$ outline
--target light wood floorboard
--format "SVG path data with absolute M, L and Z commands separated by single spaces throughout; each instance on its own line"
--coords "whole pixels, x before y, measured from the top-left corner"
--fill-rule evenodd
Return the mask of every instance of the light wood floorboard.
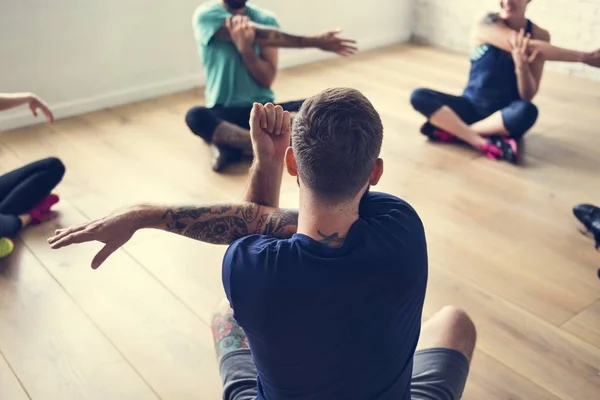
M 478 327 L 478 344 L 464 400 L 594 399 L 600 391 L 600 282 L 595 275 L 600 259 L 590 238 L 582 236 L 571 210 L 576 203 L 600 201 L 600 148 L 598 142 L 600 119 L 600 84 L 546 72 L 537 103 L 541 118 L 525 139 L 523 166 L 495 163 L 464 147 L 429 143 L 417 132 L 423 120 L 409 105 L 410 91 L 421 86 L 459 94 L 467 76 L 468 58 L 427 46 L 397 45 L 349 58 L 325 61 L 280 72 L 274 88 L 280 101 L 300 99 L 332 85 L 355 87 L 369 97 L 381 114 L 385 128 L 383 150 L 385 173 L 378 188 L 406 199 L 417 209 L 425 224 L 430 254 L 430 275 L 425 310 L 427 316 L 448 303 L 466 309 Z M 97 272 L 88 267 L 99 245 L 87 245 L 52 252 L 44 241 L 55 228 L 106 215 L 118 208 L 139 202 L 188 203 L 230 202 L 239 200 L 245 188 L 248 165 L 236 165 L 222 175 L 210 171 L 210 150 L 188 131 L 183 118 L 188 108 L 203 102 L 201 88 L 147 101 L 104 110 L 55 122 L 0 134 L 0 173 L 47 156 L 59 156 L 67 166 L 67 175 L 57 191 L 62 197 L 56 221 L 26 230 L 18 241 L 14 256 L 2 262 L 0 284 L 0 374 L 0 399 L 219 399 L 221 390 L 210 330 L 211 313 L 223 296 L 220 267 L 225 247 L 211 246 L 158 231 L 140 232 Z M 281 195 L 282 206 L 295 207 L 298 203 L 296 179 L 285 176 Z

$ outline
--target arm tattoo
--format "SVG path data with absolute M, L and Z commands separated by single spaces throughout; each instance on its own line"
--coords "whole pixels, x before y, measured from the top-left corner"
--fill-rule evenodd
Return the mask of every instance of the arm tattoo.
M 250 223 L 254 221 L 258 216 L 259 210 L 260 212 L 260 207 L 250 203 L 246 204 L 244 204 L 238 207 L 236 214 L 241 214 L 243 219 L 246 223 Z
M 248 339 L 241 328 L 234 319 L 231 311 L 226 313 L 216 315 L 212 323 L 212 328 L 215 347 L 217 353 L 217 357 L 219 361 L 228 353 L 241 349 L 249 349 Z
M 497 13 L 489 13 L 484 17 L 483 22 L 486 25 L 493 25 L 497 23 L 500 19 Z
M 190 238 L 203 240 L 206 238 L 210 238 L 210 243 L 225 244 L 230 243 L 236 239 L 248 235 L 248 228 L 246 222 L 241 218 L 233 216 L 215 218 L 205 221 L 198 222 L 191 225 L 183 234 L 185 236 Z
M 222 214 L 230 210 L 231 206 L 216 206 L 212 207 L 186 207 L 175 209 L 168 208 L 161 218 L 164 220 L 170 217 L 171 221 L 166 223 L 167 231 L 182 234 L 188 225 L 183 220 L 188 218 L 194 220 L 198 219 L 207 214 Z
M 321 231 L 317 231 L 317 232 L 322 238 L 319 242 L 324 243 L 330 245 L 342 245 L 344 241 L 345 238 L 340 236 L 339 233 L 335 232 L 335 233 L 328 235 L 322 233 Z
M 274 213 L 269 220 L 264 230 L 264 234 L 267 235 L 277 236 L 278 234 L 283 233 L 291 227 L 295 230 L 297 226 L 298 222 L 298 212 L 283 211 L 279 211 Z
M 213 244 L 229 244 L 238 238 L 252 234 L 263 234 L 281 238 L 290 236 L 296 232 L 298 220 L 298 212 L 290 210 L 280 210 L 273 212 L 261 213 L 262 206 L 251 203 L 245 203 L 240 205 L 222 205 L 195 207 L 169 208 L 162 214 L 162 221 L 167 231 L 175 233 L 194 239 Z
M 304 45 L 305 39 L 304 37 L 291 35 L 286 33 L 271 29 L 266 29 L 260 28 L 256 29 L 255 36 L 257 40 L 265 41 L 268 44 L 272 44 L 287 47 L 300 47 Z
M 256 229 L 254 233 L 257 234 L 261 234 L 264 230 L 264 226 L 268 218 L 268 214 L 263 214 L 257 223 Z

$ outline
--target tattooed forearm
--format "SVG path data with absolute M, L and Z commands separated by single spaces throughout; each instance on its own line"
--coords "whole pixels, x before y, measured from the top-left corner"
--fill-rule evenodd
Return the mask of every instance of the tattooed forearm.
M 265 229 L 264 230 L 265 224 L 269 216 L 268 214 L 263 214 L 257 222 L 256 229 L 254 233 L 257 234 L 263 234 Z
M 198 222 L 191 225 L 183 234 L 184 236 L 203 241 L 208 241 L 217 244 L 226 244 L 231 242 L 238 238 L 248 235 L 248 228 L 247 224 L 243 219 L 236 216 L 229 216 L 227 217 L 223 217 L 213 218 L 206 221 Z
M 170 217 L 175 221 L 185 218 L 198 219 L 206 214 L 222 214 L 231 210 L 233 208 L 228 205 L 215 205 L 217 206 L 194 207 L 169 208 L 163 215 L 163 219 Z
M 255 33 L 256 41 L 260 44 L 265 46 L 286 47 L 304 47 L 308 45 L 308 38 L 300 36 L 296 36 L 279 31 L 271 29 L 258 28 Z
M 152 226 L 204 242 L 215 244 L 229 244 L 242 237 L 252 234 L 262 234 L 282 238 L 289 238 L 296 232 L 298 219 L 298 211 L 275 209 L 261 206 L 254 203 L 245 203 L 236 205 L 221 205 L 194 207 L 169 208 L 161 212 L 161 223 L 151 223 Z

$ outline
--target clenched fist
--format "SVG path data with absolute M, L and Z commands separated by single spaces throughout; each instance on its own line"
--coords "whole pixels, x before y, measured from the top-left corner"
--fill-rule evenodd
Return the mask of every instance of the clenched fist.
M 280 106 L 269 103 L 262 105 L 258 103 L 254 103 L 250 117 L 250 130 L 252 143 L 254 154 L 258 159 L 271 160 L 282 160 L 290 143 L 291 127 L 291 115 Z

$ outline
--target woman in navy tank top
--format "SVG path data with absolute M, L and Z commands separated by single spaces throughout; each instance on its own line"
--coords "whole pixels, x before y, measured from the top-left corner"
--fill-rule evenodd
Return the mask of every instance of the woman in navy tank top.
M 536 122 L 539 110 L 531 101 L 538 92 L 545 61 L 581 62 L 594 67 L 600 67 L 600 49 L 593 52 L 574 51 L 551 46 L 549 33 L 531 22 L 525 15 L 526 9 L 531 0 L 501 0 L 499 13 L 488 13 L 476 24 L 473 34 L 474 39 L 469 79 L 461 97 L 421 88 L 415 90 L 410 97 L 414 108 L 428 119 L 421 129 L 423 134 L 436 141 L 464 141 L 493 159 L 516 163 L 518 152 L 517 142 Z

